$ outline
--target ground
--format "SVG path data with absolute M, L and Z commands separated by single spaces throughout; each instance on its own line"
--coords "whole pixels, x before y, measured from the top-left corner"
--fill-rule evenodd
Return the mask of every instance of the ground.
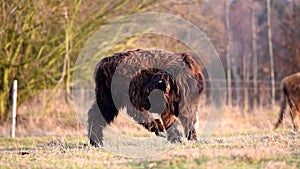
M 194 143 L 189 143 L 177 145 L 169 151 L 160 155 L 150 158 L 128 158 L 116 155 L 98 148 L 94 148 L 87 145 L 88 141 L 85 137 L 76 136 L 54 137 L 25 137 L 13 139 L 7 138 L 2 138 L 0 142 L 1 146 L 0 157 L 0 168 L 94 168 L 300 168 L 300 137 L 286 132 L 285 130 L 280 132 L 264 133 L 248 133 L 231 136 L 214 137 Z
M 37 135 L 24 134 L 13 139 L 8 137 L 8 135 L 0 137 L 0 168 L 105 168 L 290 168 L 300 168 L 300 135 L 292 132 L 291 122 L 288 116 L 278 130 L 273 131 L 273 122 L 275 122 L 277 117 L 277 110 L 271 111 L 267 110 L 244 114 L 240 111 L 235 109 L 226 109 L 219 126 L 211 137 L 194 142 L 185 142 L 181 144 L 176 144 L 165 152 L 146 158 L 134 158 L 121 156 L 101 148 L 95 148 L 88 145 L 88 139 L 82 130 L 76 130 L 76 123 L 70 126 L 74 127 L 68 129 L 63 125 L 65 128 L 60 130 L 60 134 L 51 132 L 46 136 Z M 124 124 L 122 119 L 117 119 L 116 123 L 111 127 L 118 130 L 118 126 L 123 126 L 121 129 L 127 128 L 121 133 L 134 137 L 141 136 L 145 137 L 152 136 L 157 137 L 132 124 Z M 115 146 L 110 148 L 122 148 L 122 141 Z M 142 153 L 149 153 L 149 151 L 144 149 Z M 67 116 L 60 116 L 64 120 Z M 68 120 L 67 124 L 71 123 Z M 56 133 L 59 130 L 55 129 Z M 49 130 L 49 128 L 44 129 Z

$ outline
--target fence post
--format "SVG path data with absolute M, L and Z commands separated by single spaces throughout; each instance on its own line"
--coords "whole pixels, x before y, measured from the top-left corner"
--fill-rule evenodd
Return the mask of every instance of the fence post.
M 15 132 L 16 120 L 16 116 L 17 100 L 17 80 L 14 80 L 13 83 L 12 104 L 12 108 L 11 123 L 11 133 L 10 133 L 12 138 L 15 138 Z

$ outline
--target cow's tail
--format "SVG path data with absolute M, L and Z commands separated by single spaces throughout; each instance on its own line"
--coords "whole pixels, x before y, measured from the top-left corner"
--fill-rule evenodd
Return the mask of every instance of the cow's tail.
M 281 88 L 283 96 L 282 94 L 282 100 L 279 114 L 278 119 L 274 126 L 274 129 L 277 129 L 282 122 L 286 108 L 287 104 L 288 101 L 289 104 L 291 108 L 293 103 L 290 99 L 288 95 L 287 89 L 285 84 L 282 84 Z

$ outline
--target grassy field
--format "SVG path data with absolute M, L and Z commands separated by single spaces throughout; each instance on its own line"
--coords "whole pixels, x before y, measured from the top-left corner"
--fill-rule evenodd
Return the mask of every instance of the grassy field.
M 300 168 L 300 135 L 292 133 L 291 123 L 289 118 L 285 119 L 283 125 L 276 131 L 273 130 L 273 125 L 276 120 L 278 110 L 272 111 L 267 110 L 254 112 L 247 114 L 242 114 L 240 110 L 230 109 L 225 109 L 222 120 L 212 136 L 206 139 L 201 138 L 196 142 L 189 142 L 185 140 L 182 144 L 171 144 L 167 142 L 165 138 L 157 137 L 134 124 L 125 123 L 122 117 L 117 118 L 113 125 L 108 129 L 106 129 L 104 134 L 105 138 L 103 148 L 95 148 L 89 146 L 84 127 L 77 124 L 76 117 L 67 114 L 61 115 L 52 115 L 52 118 L 48 117 L 33 118 L 23 119 L 17 128 L 17 137 L 14 139 L 8 137 L 9 133 L 8 125 L 0 126 L 1 135 L 0 140 L 0 168 L 277 168 Z M 122 137 L 115 139 L 112 137 L 120 136 L 112 134 L 111 130 L 132 138 L 140 138 L 133 142 L 126 141 L 126 137 Z M 150 138 L 155 140 L 150 142 L 143 138 Z M 202 116 L 201 119 L 205 119 L 205 112 Z M 205 122 L 202 120 L 200 124 Z M 199 130 L 201 132 L 201 124 Z
M 0 138 L 0 168 L 300 168 L 300 136 L 284 131 L 269 133 L 247 133 L 230 136 L 214 136 L 210 138 L 196 142 L 186 142 L 182 144 L 177 144 L 169 151 L 150 158 L 130 158 L 116 155 L 99 148 L 94 148 L 89 146 L 86 137 L 81 136 L 47 137 L 23 137 L 14 139 L 8 138 Z M 147 149 L 143 152 L 147 153 Z

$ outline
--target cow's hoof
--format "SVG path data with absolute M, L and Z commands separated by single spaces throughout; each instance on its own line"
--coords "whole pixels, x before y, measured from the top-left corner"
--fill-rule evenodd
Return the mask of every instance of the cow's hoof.
M 172 143 L 182 143 L 182 137 L 181 137 L 177 135 L 168 135 L 168 141 L 170 141 Z
M 197 137 L 195 129 L 190 130 L 187 134 L 187 136 L 186 136 L 189 141 L 196 141 L 197 139 Z
M 92 140 L 90 140 L 90 145 L 95 147 L 99 147 L 103 146 L 103 142 L 101 141 L 96 142 Z
M 182 143 L 182 135 L 180 131 L 178 131 L 178 130 L 175 126 L 171 126 L 168 130 L 167 128 L 168 140 L 169 141 L 172 143 Z

